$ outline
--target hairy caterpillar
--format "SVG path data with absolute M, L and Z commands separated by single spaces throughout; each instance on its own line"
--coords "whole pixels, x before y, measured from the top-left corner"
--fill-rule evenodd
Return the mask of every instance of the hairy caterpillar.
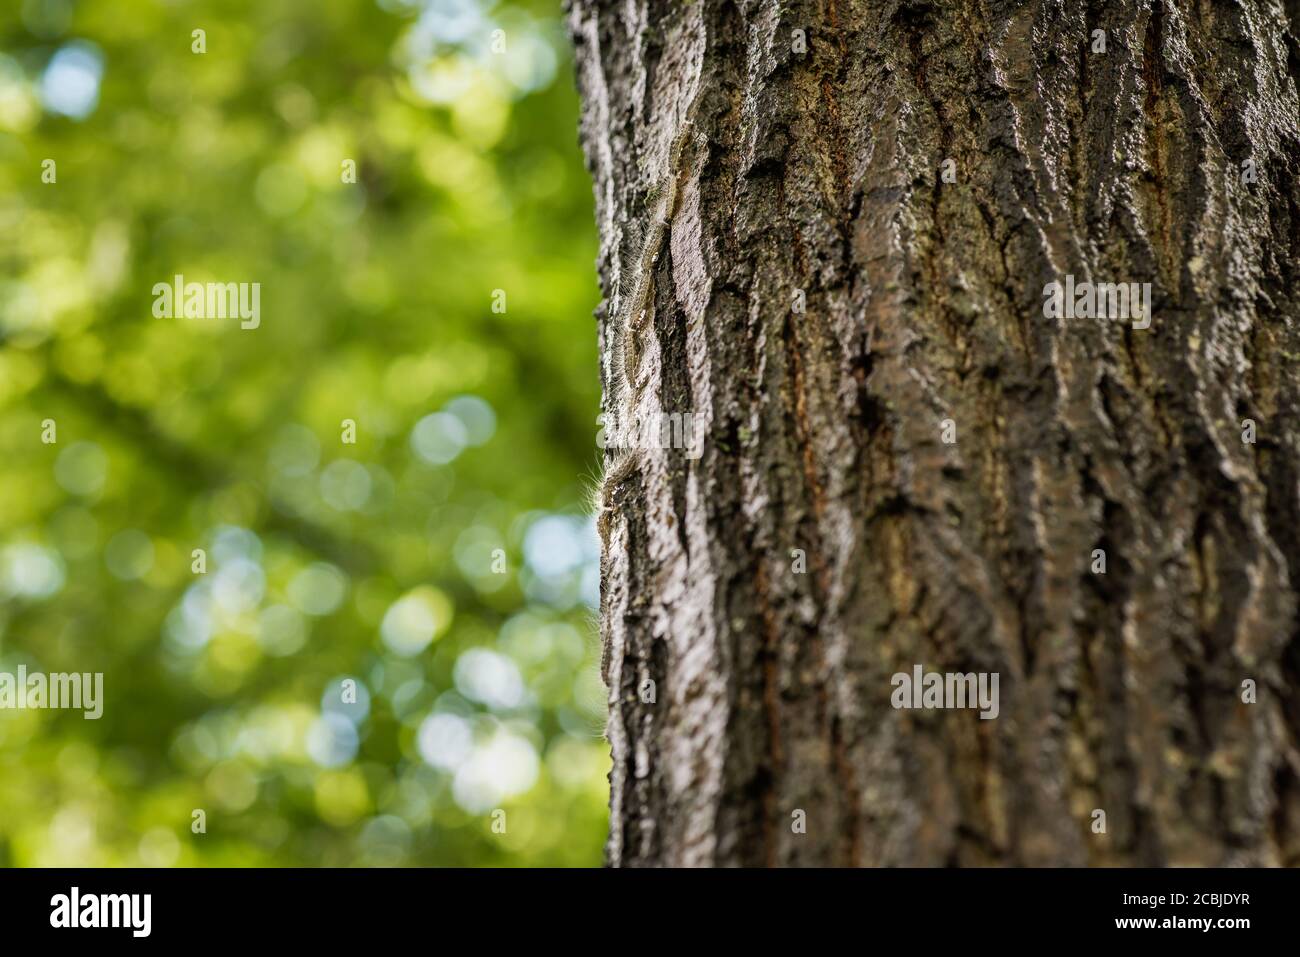
M 612 356 L 614 378 L 622 395 L 631 391 L 634 383 L 639 381 L 640 359 L 640 335 L 649 322 L 654 291 L 655 268 L 670 230 L 671 221 L 677 212 L 687 168 L 683 162 L 686 144 L 692 140 L 693 122 L 689 114 L 670 144 L 664 178 L 652 191 L 653 206 L 640 250 L 631 267 L 632 285 L 628 296 L 617 311 L 614 348 Z
M 590 483 L 587 491 L 589 510 L 594 516 L 597 532 L 602 546 L 601 567 L 602 591 L 606 569 L 608 538 L 611 520 L 615 507 L 614 496 L 621 483 L 639 468 L 639 457 L 626 451 L 621 457 L 616 458 L 602 473 L 590 477 Z M 612 680 L 609 670 L 611 662 L 611 650 L 608 642 L 602 642 L 599 670 L 603 682 L 608 689 Z M 593 624 L 599 632 L 599 616 L 595 616 Z
M 670 143 L 664 176 L 650 194 L 653 204 L 640 250 L 630 267 L 631 287 L 625 300 L 619 303 L 616 293 L 611 364 L 611 393 L 625 409 L 633 408 L 638 390 L 641 359 L 640 336 L 651 320 L 654 293 L 654 273 L 678 208 L 689 167 L 684 161 L 687 145 L 693 140 L 702 145 L 705 137 L 694 133 L 694 101 L 682 125 Z M 624 450 L 606 467 L 604 477 L 594 490 L 592 503 L 602 544 L 607 540 L 613 493 L 639 466 L 639 458 L 635 452 Z
M 614 506 L 613 493 L 621 483 L 638 469 L 640 463 L 636 455 L 625 452 L 621 457 L 617 457 L 605 470 L 603 477 L 593 490 L 591 505 L 596 519 L 597 530 L 602 543 L 606 541 L 608 534 L 610 517 Z

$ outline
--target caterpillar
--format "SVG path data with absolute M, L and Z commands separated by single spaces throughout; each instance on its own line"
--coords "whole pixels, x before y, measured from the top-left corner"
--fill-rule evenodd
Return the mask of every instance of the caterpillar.
M 654 202 L 639 253 L 632 264 L 632 288 L 616 319 L 614 358 L 615 380 L 621 391 L 628 390 L 640 379 L 640 335 L 650 321 L 655 269 L 670 231 L 670 223 L 677 212 L 687 169 L 682 162 L 687 143 L 692 139 L 693 121 L 688 118 L 670 143 L 665 176 L 651 192 Z
M 631 268 L 631 287 L 625 302 L 615 302 L 614 332 L 611 353 L 611 390 L 616 402 L 631 411 L 639 391 L 641 359 L 640 336 L 649 323 L 652 313 L 655 268 L 666 242 L 690 168 L 683 162 L 687 144 L 694 140 L 703 145 L 704 137 L 694 133 L 694 101 L 682 125 L 670 143 L 664 177 L 651 192 L 652 206 L 647 229 Z M 615 491 L 640 465 L 639 455 L 633 450 L 616 451 L 593 495 L 593 508 L 602 545 L 606 544 Z

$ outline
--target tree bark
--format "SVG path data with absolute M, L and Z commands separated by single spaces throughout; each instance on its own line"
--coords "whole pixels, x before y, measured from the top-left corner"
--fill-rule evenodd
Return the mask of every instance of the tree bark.
M 599 316 L 606 413 L 701 412 L 707 425 L 702 456 L 658 446 L 623 454 L 604 500 L 601 612 L 613 753 L 609 863 L 619 865 L 1300 865 L 1300 293 L 1300 5 L 1297 0 L 1054 2 L 800 0 L 569 0 L 583 106 L 581 137 L 595 185 L 603 303 Z M 894 708 L 894 674 L 928 671 L 1000 675 L 1000 713 L 987 721 L 974 709 Z M 1065 280 L 1151 284 L 1151 324 L 1047 316 L 1045 286 Z M 620 357 L 632 288 L 645 290 L 646 320 L 630 367 Z M 666 222 L 659 255 L 648 253 L 656 214 Z

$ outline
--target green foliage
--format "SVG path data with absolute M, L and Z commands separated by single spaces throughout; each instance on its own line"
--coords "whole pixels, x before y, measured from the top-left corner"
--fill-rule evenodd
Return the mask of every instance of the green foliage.
M 592 624 L 596 543 L 580 501 L 593 462 L 596 406 L 592 197 L 576 143 L 577 104 L 557 4 L 476 0 L 114 0 L 7 0 L 0 20 L 0 672 L 103 672 L 104 716 L 89 721 L 77 710 L 0 710 L 0 865 L 597 865 L 607 823 L 603 703 Z M 195 283 L 260 283 L 260 325 L 244 329 L 237 318 L 157 317 L 155 287 L 180 275 Z M 57 442 L 41 442 L 45 421 L 54 420 Z M 205 811 L 206 832 L 193 833 L 194 810 Z

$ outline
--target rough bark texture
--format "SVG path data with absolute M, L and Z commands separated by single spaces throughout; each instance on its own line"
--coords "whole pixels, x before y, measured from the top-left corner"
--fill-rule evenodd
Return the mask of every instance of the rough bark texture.
M 595 184 L 605 296 L 633 283 L 660 182 L 680 175 L 641 336 L 645 385 L 628 384 L 615 356 L 620 318 L 607 304 L 600 313 L 607 411 L 704 412 L 708 426 L 702 458 L 677 449 L 636 451 L 609 493 L 601 592 L 613 755 L 609 861 L 616 865 L 1300 865 L 1300 150 L 1300 5 L 1297 0 L 1058 2 L 799 0 L 569 0 L 584 108 L 581 134 Z M 894 710 L 890 677 L 919 663 L 931 671 L 1000 673 L 1000 716 L 982 721 L 974 710 Z M 1153 284 L 1150 330 L 1096 319 L 1044 319 L 1044 285 L 1066 278 Z M 670 147 L 689 114 L 697 136 L 673 165 Z M 1258 682 L 1258 702 L 1243 703 L 1243 680 Z M 1106 551 L 1106 573 L 1091 572 L 1094 549 Z M 1093 809 L 1106 811 L 1106 833 L 1093 833 Z M 1243 419 L 1257 423 L 1257 442 L 1243 442 Z M 944 444 L 942 420 L 953 419 L 957 442 Z M 1105 30 L 1106 51 L 1093 53 L 1093 30 Z

